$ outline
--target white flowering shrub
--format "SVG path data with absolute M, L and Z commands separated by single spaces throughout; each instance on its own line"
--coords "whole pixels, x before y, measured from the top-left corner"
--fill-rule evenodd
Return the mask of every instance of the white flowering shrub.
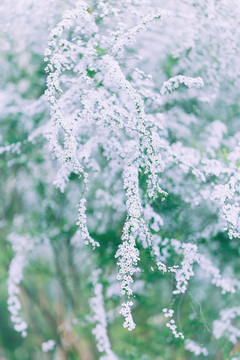
M 240 163 L 239 101 L 240 95 L 239 45 L 240 35 L 239 21 L 240 7 L 238 0 L 157 1 L 137 0 L 64 0 L 20 0 L 16 2 L 3 0 L 0 6 L 1 21 L 0 50 L 2 68 L 0 89 L 1 125 L 0 145 L 1 179 L 1 289 L 2 297 L 0 330 L 3 335 L 0 341 L 0 358 L 13 360 L 66 359 L 101 360 L 204 359 L 237 359 L 240 355 L 239 291 L 240 183 L 239 167 Z

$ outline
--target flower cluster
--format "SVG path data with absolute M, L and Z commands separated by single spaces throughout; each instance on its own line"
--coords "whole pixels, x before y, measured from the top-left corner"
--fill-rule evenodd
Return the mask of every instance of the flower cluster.
M 213 324 L 213 333 L 216 338 L 217 339 L 221 338 L 224 334 L 233 344 L 236 344 L 240 335 L 240 331 L 237 327 L 232 324 L 232 320 L 233 320 L 240 316 L 240 308 L 238 307 L 234 307 L 232 308 L 227 308 L 222 310 L 220 314 L 220 320 L 215 320 Z
M 194 78 L 181 75 L 178 75 L 164 82 L 160 91 L 162 95 L 163 95 L 169 92 L 169 93 L 173 91 L 178 88 L 181 84 L 183 84 L 189 88 L 195 87 L 196 88 L 200 88 L 204 86 L 203 80 L 200 77 Z
M 107 323 L 106 314 L 104 306 L 103 292 L 103 288 L 102 284 L 97 281 L 102 270 L 94 270 L 92 276 L 92 280 L 94 292 L 95 296 L 89 300 L 90 307 L 94 314 L 93 319 L 97 326 L 92 331 L 95 336 L 98 350 L 101 353 L 105 354 L 99 358 L 102 360 L 117 360 L 117 356 L 113 353 L 107 333 Z
M 130 331 L 135 330 L 133 329 L 137 326 L 136 325 L 133 320 L 133 318 L 131 312 L 131 307 L 133 306 L 133 302 L 132 301 L 128 301 L 124 303 L 122 303 L 122 307 L 120 311 L 120 315 L 121 314 L 124 316 L 125 320 L 123 324 L 123 326 L 129 330 Z
M 206 348 L 202 346 L 199 345 L 193 341 L 189 339 L 185 340 L 185 349 L 191 352 L 195 355 L 197 356 L 202 355 L 206 357 L 207 355 L 208 357 L 208 352 Z
M 34 244 L 28 236 L 24 236 L 13 233 L 9 235 L 8 240 L 11 242 L 13 250 L 15 253 L 15 255 L 11 262 L 9 267 L 8 290 L 8 309 L 11 314 L 11 320 L 14 324 L 14 329 L 22 334 L 23 338 L 27 336 L 27 323 L 23 320 L 19 314 L 22 306 L 21 305 L 19 298 L 20 289 L 19 286 L 23 278 L 23 270 L 27 263 L 28 259 L 28 252 L 34 248 Z
M 172 332 L 175 337 L 175 338 L 179 338 L 184 339 L 184 336 L 182 332 L 178 332 L 177 330 L 177 326 L 174 319 L 171 319 L 170 321 L 166 323 L 166 327 L 168 327 Z M 172 318 L 174 314 L 174 310 L 165 308 L 161 311 L 163 311 L 165 317 L 168 318 Z
M 86 213 L 86 209 L 85 202 L 86 204 L 86 199 L 81 199 L 80 201 L 78 213 L 77 224 L 80 228 L 77 233 L 81 239 L 81 241 L 87 245 L 87 244 L 91 243 L 94 249 L 97 246 L 99 246 L 99 243 L 92 239 L 92 238 L 89 233 L 86 223 L 86 217 L 87 219 Z M 76 245 L 76 238 L 74 244 Z
M 173 291 L 173 294 L 177 294 L 184 293 L 186 292 L 187 286 L 189 280 L 194 274 L 193 268 L 193 264 L 196 260 L 197 248 L 197 246 L 192 244 L 185 244 L 182 246 L 183 250 L 183 260 L 181 264 L 181 269 L 177 270 L 176 273 L 176 283 L 177 281 L 176 287 L 177 289 Z
M 56 344 L 54 340 L 48 340 L 47 342 L 43 342 L 42 345 L 42 351 L 45 353 L 53 350 Z

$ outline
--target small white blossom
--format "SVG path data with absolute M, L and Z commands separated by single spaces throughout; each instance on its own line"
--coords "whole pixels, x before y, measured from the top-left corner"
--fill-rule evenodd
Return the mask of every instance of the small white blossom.
M 47 352 L 52 351 L 54 349 L 55 345 L 56 344 L 54 340 L 48 340 L 47 342 L 43 342 L 42 345 L 42 351 L 46 353 Z

